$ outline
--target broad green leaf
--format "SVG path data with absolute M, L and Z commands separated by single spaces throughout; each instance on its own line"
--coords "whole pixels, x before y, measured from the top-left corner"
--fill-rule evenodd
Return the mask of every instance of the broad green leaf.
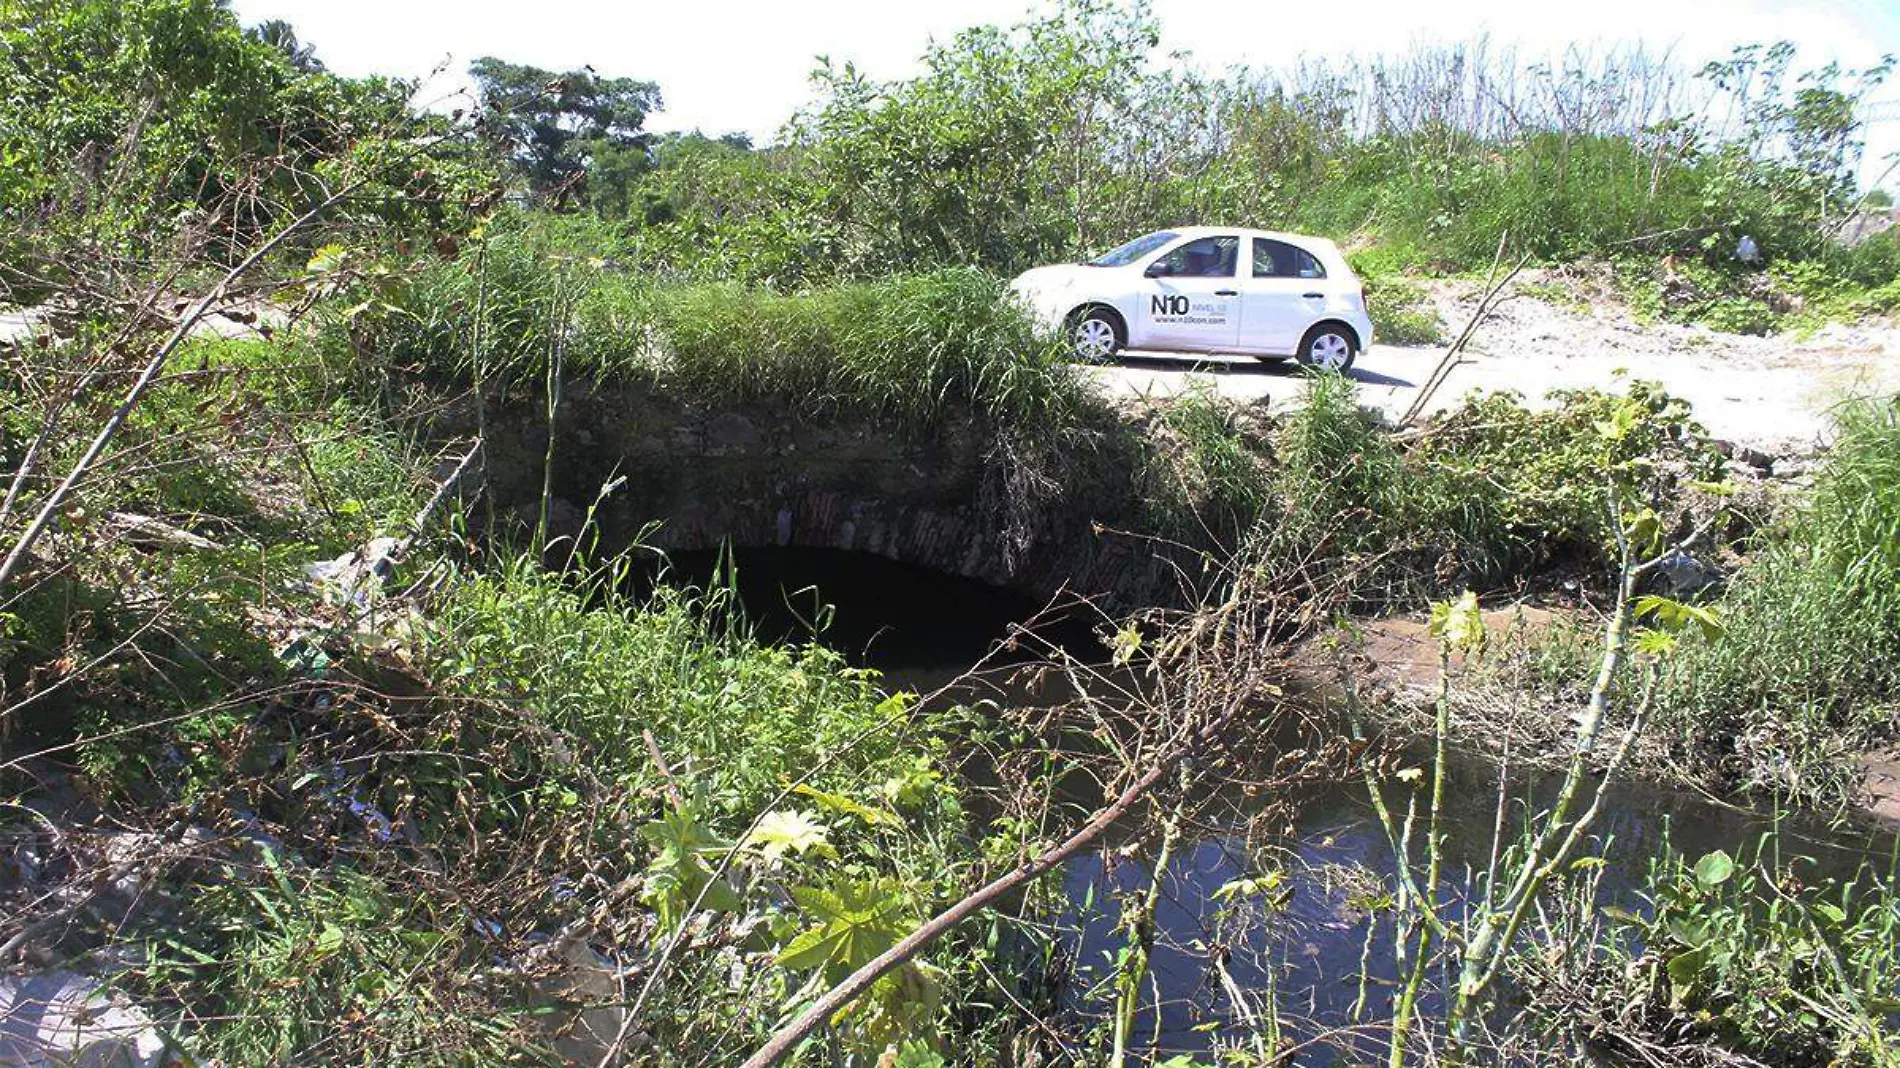
M 1647 555 L 1654 552 L 1659 545 L 1663 530 L 1660 516 L 1652 509 L 1644 508 L 1632 515 L 1625 524 L 1625 534 L 1632 547 L 1640 554 Z
M 946 1068 L 947 1064 L 943 1057 L 924 1042 L 913 1040 L 907 1042 L 896 1051 L 895 1059 L 890 1062 L 890 1068 Z
M 1717 850 L 1705 855 L 1695 864 L 1694 875 L 1697 884 L 1705 890 L 1710 890 L 1726 882 L 1734 873 L 1735 865 L 1732 859 L 1725 851 Z
M 1636 652 L 1654 656 L 1666 656 L 1677 648 L 1679 640 L 1676 634 L 1653 628 L 1642 628 L 1636 632 L 1630 645 Z
M 641 826 L 640 833 L 659 849 L 646 871 L 642 900 L 658 912 L 663 927 L 674 927 L 685 918 L 687 908 L 697 899 L 701 908 L 722 911 L 735 910 L 742 904 L 736 892 L 724 881 L 714 881 L 702 858 L 709 854 L 723 854 L 730 845 L 706 830 L 691 811 L 668 811 L 661 820 Z
M 334 272 L 343 266 L 347 260 L 349 253 L 347 248 L 341 244 L 331 243 L 316 249 L 306 264 L 306 271 L 315 274 L 325 274 Z
M 1666 970 L 1671 982 L 1671 1001 L 1673 1006 L 1681 1007 L 1692 994 L 1708 963 L 1709 953 L 1706 948 L 1696 948 L 1676 955 L 1669 959 Z
M 346 938 L 344 931 L 332 923 L 325 922 L 315 941 L 314 948 L 318 955 L 327 955 L 342 948 Z
M 791 894 L 801 907 L 819 922 L 796 937 L 778 954 L 777 963 L 798 972 L 823 967 L 828 981 L 835 982 L 880 954 L 909 932 L 907 901 L 899 885 L 892 880 L 844 878 L 830 888 L 794 887 Z
M 1709 640 L 1719 639 L 1726 631 L 1719 609 L 1712 606 L 1699 606 L 1656 595 L 1646 595 L 1636 600 L 1633 610 L 1635 618 L 1652 620 L 1660 630 L 1677 635 L 1693 624 Z
M 1452 650 L 1473 653 L 1481 652 L 1485 641 L 1485 630 L 1481 610 L 1475 593 L 1467 589 L 1456 602 L 1440 602 L 1433 606 L 1429 632 Z
M 871 826 L 902 826 L 902 820 L 895 814 L 886 809 L 872 806 L 841 795 L 826 792 L 802 783 L 794 787 L 794 793 L 812 799 L 824 807 L 840 813 L 854 816 Z
M 833 853 L 828 840 L 829 828 L 802 810 L 784 810 L 767 813 L 745 840 L 746 847 L 757 852 L 770 861 L 777 861 L 787 854 L 802 855 L 815 850 L 821 853 Z

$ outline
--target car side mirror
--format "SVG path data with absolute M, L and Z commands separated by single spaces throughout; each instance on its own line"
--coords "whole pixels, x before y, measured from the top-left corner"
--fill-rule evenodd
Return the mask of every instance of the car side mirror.
M 1171 266 L 1167 260 L 1161 259 L 1150 264 L 1144 271 L 1144 276 L 1151 278 L 1166 276 L 1172 274 Z

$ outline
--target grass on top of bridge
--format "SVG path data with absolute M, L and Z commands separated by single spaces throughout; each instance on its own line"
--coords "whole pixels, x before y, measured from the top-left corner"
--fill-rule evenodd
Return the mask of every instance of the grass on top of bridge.
M 497 232 L 480 254 L 435 264 L 332 317 L 318 337 L 328 363 L 350 375 L 419 374 L 437 384 L 482 382 L 492 392 L 545 391 L 557 362 L 564 381 L 638 385 L 708 406 L 771 405 L 814 417 L 863 418 L 926 433 L 949 413 L 971 413 L 998 425 L 1058 434 L 1079 423 L 1098 424 L 1106 406 L 1062 359 L 1058 339 L 1038 329 L 1007 296 L 1003 280 L 976 269 L 951 269 L 787 293 L 735 284 L 665 284 L 620 270 L 607 261 L 578 254 L 545 226 Z

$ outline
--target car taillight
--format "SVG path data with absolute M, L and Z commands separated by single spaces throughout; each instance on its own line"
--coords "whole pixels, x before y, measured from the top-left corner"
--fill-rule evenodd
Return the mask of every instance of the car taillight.
M 1363 283 L 1360 289 L 1361 302 L 1362 308 L 1369 309 L 1369 290 Z

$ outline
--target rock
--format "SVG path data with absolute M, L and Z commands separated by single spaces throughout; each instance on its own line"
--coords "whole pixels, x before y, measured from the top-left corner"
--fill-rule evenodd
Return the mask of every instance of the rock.
M 1726 459 L 1730 459 L 1765 472 L 1771 470 L 1777 461 L 1775 456 L 1755 448 L 1724 439 L 1710 439 L 1709 443 L 1716 453 Z
M 1695 595 L 1721 583 L 1725 576 L 1721 570 L 1677 549 L 1659 563 L 1655 570 L 1658 583 L 1670 596 L 1678 598 Z
M 148 1015 L 119 994 L 107 992 L 97 979 L 64 970 L 37 975 L 0 977 L 0 1064 L 22 1068 L 159 1068 L 169 1062 L 166 1047 Z
M 750 420 L 741 415 L 731 412 L 722 412 L 711 419 L 706 428 L 706 441 L 713 448 L 723 450 L 750 448 L 758 444 L 761 438 L 760 432 Z
M 127 512 L 112 512 L 107 514 L 107 522 L 122 531 L 127 541 L 133 544 L 153 548 L 183 548 L 204 551 L 213 551 L 223 548 L 219 543 L 151 517 Z
M 394 571 L 394 556 L 400 545 L 400 538 L 378 537 L 361 548 L 344 554 L 334 559 L 305 565 L 304 571 L 308 580 L 327 595 L 333 595 L 342 602 L 366 608 L 372 590 L 378 588 Z

